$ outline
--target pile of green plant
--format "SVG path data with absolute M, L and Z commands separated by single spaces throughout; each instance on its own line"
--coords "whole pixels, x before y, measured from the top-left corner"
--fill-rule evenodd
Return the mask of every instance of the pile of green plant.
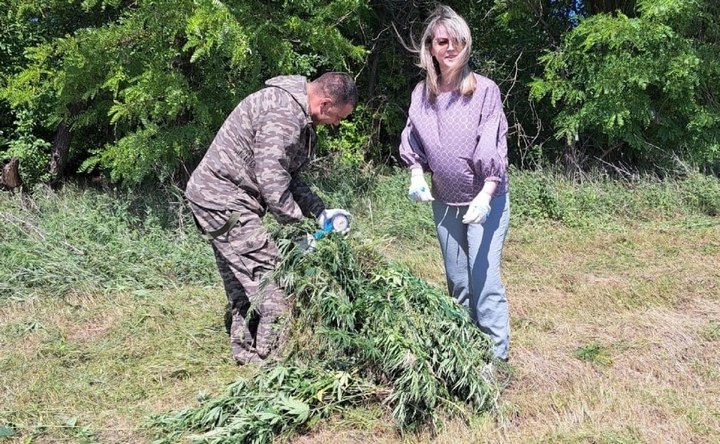
M 430 286 L 407 271 L 380 258 L 371 246 L 334 236 L 321 240 L 312 254 L 304 254 L 294 246 L 292 229 L 285 228 L 278 242 L 284 259 L 275 277 L 293 298 L 293 313 L 287 325 L 285 345 L 273 363 L 250 380 L 242 379 L 229 387 L 226 393 L 217 399 L 203 400 L 200 406 L 155 418 L 154 422 L 164 436 L 160 442 L 172 441 L 189 432 L 194 432 L 193 438 L 201 442 L 266 442 L 279 433 L 297 433 L 311 427 L 319 420 L 349 408 L 376 403 L 386 407 L 402 431 L 439 426 L 441 416 L 470 414 L 492 409 L 497 401 L 498 387 L 487 367 L 491 357 L 491 343 L 472 323 L 465 309 L 452 301 L 444 291 Z

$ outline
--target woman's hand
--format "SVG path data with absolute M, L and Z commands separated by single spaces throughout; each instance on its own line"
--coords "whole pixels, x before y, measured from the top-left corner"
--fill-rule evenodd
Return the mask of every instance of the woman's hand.
M 408 197 L 415 202 L 429 202 L 434 200 L 430 192 L 430 188 L 425 180 L 422 169 L 417 168 L 411 171 L 411 179 L 408 193 Z
M 468 224 L 480 224 L 484 223 L 491 209 L 490 204 L 492 196 L 488 193 L 481 191 L 473 200 L 470 204 L 467 211 L 462 220 L 463 223 Z

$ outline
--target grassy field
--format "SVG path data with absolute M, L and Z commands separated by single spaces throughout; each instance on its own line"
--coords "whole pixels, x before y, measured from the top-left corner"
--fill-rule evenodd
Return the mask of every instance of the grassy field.
M 502 271 L 510 300 L 512 333 L 511 370 L 499 416 L 481 415 L 469 421 L 449 420 L 439 434 L 399 435 L 387 422 L 387 413 L 379 407 L 351 410 L 318 425 L 306 435 L 278 438 L 281 442 L 320 443 L 510 442 L 593 443 L 720 442 L 720 182 L 700 175 L 666 183 L 647 179 L 627 184 L 598 179 L 574 185 L 547 173 L 515 173 L 512 194 L 513 216 Z M 224 295 L 209 247 L 198 238 L 177 193 L 98 191 L 68 185 L 61 193 L 38 189 L 31 198 L 0 193 L 0 423 L 0 442 L 149 442 L 158 437 L 147 426 L 149 416 L 197 405 L 198 397 L 217 395 L 239 376 L 248 376 L 255 370 L 236 367 L 231 360 L 223 323 Z M 405 176 L 389 174 L 346 183 L 330 180 L 316 181 L 328 201 L 351 208 L 355 217 L 353 237 L 372 240 L 380 251 L 435 285 L 444 286 L 444 275 L 428 207 L 405 201 Z

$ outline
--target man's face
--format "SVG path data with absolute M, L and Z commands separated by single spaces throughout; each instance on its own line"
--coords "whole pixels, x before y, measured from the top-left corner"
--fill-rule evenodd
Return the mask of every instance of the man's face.
M 331 100 L 326 100 L 321 104 L 317 113 L 311 117 L 316 125 L 337 125 L 340 121 L 345 119 L 350 115 L 354 108 L 351 104 L 347 104 L 341 107 L 333 104 Z

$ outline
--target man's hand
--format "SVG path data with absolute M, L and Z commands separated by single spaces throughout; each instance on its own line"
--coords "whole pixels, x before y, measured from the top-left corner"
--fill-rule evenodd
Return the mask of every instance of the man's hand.
M 326 209 L 317 217 L 317 221 L 321 229 L 328 232 L 333 231 L 345 235 L 350 231 L 350 224 L 348 223 L 337 223 L 340 221 L 332 221 L 338 216 L 345 219 L 346 222 L 349 222 L 351 215 L 349 212 L 343 209 Z
M 429 202 L 434 200 L 430 192 L 430 189 L 423 175 L 422 169 L 417 168 L 412 170 L 410 184 L 408 192 L 408 197 L 415 202 Z
M 488 192 L 480 191 L 470 204 L 467 211 L 462 220 L 463 223 L 468 224 L 480 224 L 484 223 L 491 209 L 490 204 L 491 196 Z

